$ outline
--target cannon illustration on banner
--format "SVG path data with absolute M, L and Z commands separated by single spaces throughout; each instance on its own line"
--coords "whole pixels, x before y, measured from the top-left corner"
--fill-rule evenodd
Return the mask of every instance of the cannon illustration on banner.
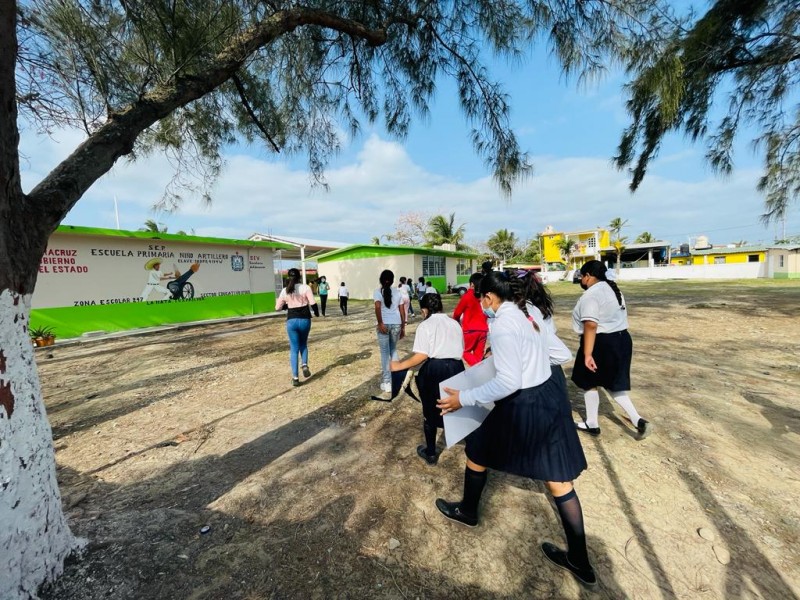
M 193 299 L 195 293 L 194 286 L 188 281 L 191 276 L 199 270 L 199 263 L 193 263 L 187 271 L 181 274 L 177 266 L 173 264 L 174 272 L 164 272 L 160 271 L 162 260 L 158 258 L 152 258 L 146 262 L 144 267 L 149 273 L 147 281 L 141 295 L 143 301 L 149 300 L 153 291 L 163 294 L 162 300 Z M 161 283 L 166 280 L 166 285 Z
M 187 271 L 180 275 L 175 279 L 167 283 L 167 288 L 172 294 L 171 298 L 175 300 L 182 299 L 190 299 L 194 298 L 195 291 L 192 283 L 188 282 L 188 280 L 199 268 L 199 263 L 193 263 Z M 176 267 L 175 271 L 176 275 L 180 272 Z

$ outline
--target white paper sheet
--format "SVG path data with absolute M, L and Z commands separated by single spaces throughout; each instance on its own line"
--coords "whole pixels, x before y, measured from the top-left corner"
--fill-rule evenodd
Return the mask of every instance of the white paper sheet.
M 494 407 L 494 403 L 489 403 L 465 407 L 450 413 L 446 413 L 443 417 L 447 449 L 451 447 L 463 439 L 470 433 L 478 428 L 489 413 Z M 457 390 L 465 390 L 477 387 L 494 378 L 496 374 L 493 357 L 489 358 L 444 381 L 439 384 L 440 398 L 445 396 L 444 387 Z

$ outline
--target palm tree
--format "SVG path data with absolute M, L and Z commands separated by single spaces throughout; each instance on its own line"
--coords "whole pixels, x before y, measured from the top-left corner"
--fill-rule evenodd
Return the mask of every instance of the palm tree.
M 143 227 L 139 228 L 139 231 L 145 232 L 160 233 L 167 233 L 167 226 L 162 223 L 158 223 L 151 219 L 147 219 L 145 222 Z
M 518 253 L 518 240 L 515 234 L 507 229 L 502 229 L 495 232 L 487 241 L 487 245 L 494 255 L 499 258 L 504 263 L 511 257 Z
M 465 232 L 465 225 L 462 224 L 456 228 L 455 223 L 455 213 L 451 213 L 449 219 L 442 215 L 435 215 L 429 220 L 426 235 L 426 245 L 430 246 L 446 244 L 454 244 L 459 251 L 467 246 L 463 243 Z
M 635 240 L 635 243 L 652 243 L 656 241 L 656 238 L 649 232 L 645 231 L 638 236 Z
M 612 219 L 608 226 L 609 230 L 612 235 L 612 244 L 616 251 L 616 268 L 615 268 L 617 276 L 619 276 L 621 258 L 621 254 L 624 248 L 624 244 L 628 239 L 621 236 L 621 231 L 628 221 L 627 219 L 623 220 L 620 216 L 616 218 Z
M 381 236 L 373 236 L 371 240 L 371 244 L 374 245 L 380 245 L 381 243 Z
M 572 240 L 567 237 L 564 237 L 557 240 L 555 244 L 565 261 L 569 265 L 573 249 L 574 249 L 577 244 L 576 240 Z

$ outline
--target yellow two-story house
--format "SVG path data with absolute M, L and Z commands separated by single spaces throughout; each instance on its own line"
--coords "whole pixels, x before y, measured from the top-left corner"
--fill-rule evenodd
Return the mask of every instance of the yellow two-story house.
M 548 227 L 541 235 L 542 245 L 542 255 L 544 263 L 551 263 L 566 262 L 568 269 L 576 268 L 589 260 L 601 260 L 601 251 L 607 252 L 612 249 L 609 231 L 600 228 L 589 230 L 570 232 L 555 232 L 552 227 Z M 564 238 L 575 242 L 569 254 L 563 253 L 559 245 Z

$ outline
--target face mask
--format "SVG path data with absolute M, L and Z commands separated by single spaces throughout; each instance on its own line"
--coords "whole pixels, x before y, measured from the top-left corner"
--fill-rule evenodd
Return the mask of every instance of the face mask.
M 487 308 L 482 308 L 482 310 L 484 314 L 487 318 L 495 318 L 496 314 L 493 308 L 489 307 Z

